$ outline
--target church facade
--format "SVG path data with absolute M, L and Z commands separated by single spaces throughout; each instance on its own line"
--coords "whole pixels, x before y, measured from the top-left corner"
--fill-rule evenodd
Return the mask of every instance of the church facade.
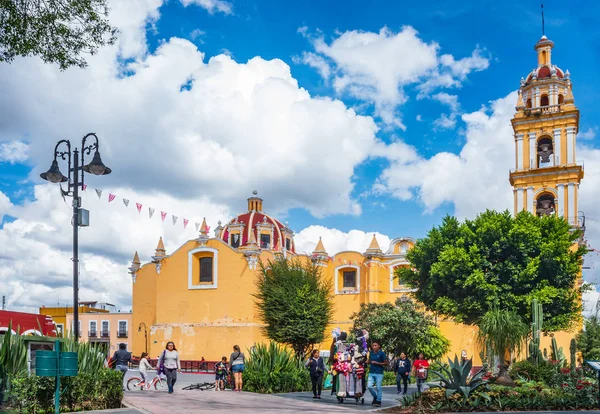
M 152 358 L 159 355 L 167 341 L 174 340 L 183 360 L 216 360 L 229 353 L 235 343 L 244 350 L 265 341 L 254 302 L 255 282 L 259 274 L 258 264 L 281 256 L 313 261 L 321 266 L 324 276 L 332 280 L 335 311 L 332 324 L 327 331 L 337 327 L 347 331 L 351 326 L 350 316 L 359 309 L 361 303 L 395 302 L 396 298 L 411 297 L 412 289 L 401 284 L 393 275 L 396 268 L 409 265 L 404 256 L 416 241 L 409 237 L 398 237 L 382 248 L 374 236 L 363 252 L 346 251 L 330 256 L 321 240 L 315 242 L 315 248 L 311 255 L 296 253 L 292 230 L 263 211 L 263 200 L 255 193 L 248 200 L 248 209 L 224 225 L 220 223 L 211 235 L 204 220 L 199 236 L 167 254 L 161 238 L 150 263 L 141 264 L 137 252 L 130 268 L 133 284 L 133 354 L 138 355 L 147 348 Z M 579 113 L 574 104 L 570 75 L 551 63 L 551 51 L 554 44 L 544 36 L 535 46 L 538 56 L 537 67 L 521 81 L 515 115 L 512 121 L 515 134 L 515 169 L 510 171 L 510 181 L 514 188 L 515 212 L 525 209 L 535 214 L 555 214 L 566 217 L 573 225 L 579 225 L 577 200 L 579 183 L 583 176 L 583 168 L 576 163 L 575 150 Z M 452 342 L 449 355 L 460 354 L 463 350 L 479 364 L 479 352 L 476 348 L 475 328 L 440 319 L 440 330 Z M 572 333 L 556 333 L 558 344 L 567 350 Z M 542 347 L 549 347 L 550 338 L 542 338 Z M 329 349 L 328 338 L 321 348 Z

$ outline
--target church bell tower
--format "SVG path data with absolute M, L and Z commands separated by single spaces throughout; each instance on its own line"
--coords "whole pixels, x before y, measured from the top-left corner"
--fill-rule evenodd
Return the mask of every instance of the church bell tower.
M 515 115 L 512 120 L 516 150 L 515 167 L 510 173 L 510 182 L 514 190 L 514 209 L 515 213 L 525 210 L 537 215 L 548 215 L 553 214 L 565 217 L 572 225 L 579 226 L 578 213 L 578 192 L 580 182 L 584 175 L 583 168 L 576 160 L 576 138 L 579 126 L 579 111 L 575 105 L 569 71 L 564 72 L 552 63 L 551 56 L 554 43 L 544 35 L 536 44 L 534 48 L 537 53 L 537 67 L 525 78 L 521 78 Z

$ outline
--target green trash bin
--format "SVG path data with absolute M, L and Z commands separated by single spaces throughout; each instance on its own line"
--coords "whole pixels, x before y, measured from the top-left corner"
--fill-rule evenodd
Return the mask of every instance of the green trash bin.
M 57 356 L 55 351 L 46 351 L 40 350 L 36 352 L 36 375 L 40 376 L 55 377 L 57 373 Z
M 78 356 L 77 352 L 60 352 L 60 376 L 78 376 Z

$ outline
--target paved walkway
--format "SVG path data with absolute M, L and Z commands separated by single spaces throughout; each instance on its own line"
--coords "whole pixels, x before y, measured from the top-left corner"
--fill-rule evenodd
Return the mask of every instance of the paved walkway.
M 192 390 L 183 392 L 182 388 L 193 383 L 209 382 L 214 380 L 214 375 L 196 374 L 180 374 L 178 381 L 175 386 L 175 393 L 170 395 L 165 390 L 125 392 L 124 403 L 129 407 L 147 413 L 165 414 L 187 412 L 199 413 L 220 411 L 234 413 L 278 412 L 299 413 L 336 413 L 358 411 L 375 411 L 371 404 L 372 399 L 370 394 L 365 395 L 365 404 L 356 404 L 355 399 L 345 400 L 343 404 L 339 404 L 336 398 L 330 395 L 330 390 L 323 391 L 321 400 L 312 399 L 312 392 L 265 395 L 244 392 L 236 393 L 231 391 L 217 392 L 213 390 L 207 391 Z M 384 387 L 384 392 L 382 408 L 398 405 L 395 387 Z M 127 414 L 134 411 L 122 411 Z M 127 378 L 132 374 L 128 373 Z

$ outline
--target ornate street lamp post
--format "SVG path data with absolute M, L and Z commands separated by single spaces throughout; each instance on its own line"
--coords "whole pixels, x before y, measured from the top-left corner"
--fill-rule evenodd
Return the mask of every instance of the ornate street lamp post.
M 78 288 L 79 259 L 78 261 L 78 231 L 80 223 L 80 213 L 81 201 L 78 194 L 79 188 L 84 188 L 84 173 L 90 173 L 94 175 L 106 175 L 111 173 L 111 169 L 105 166 L 102 162 L 99 151 L 99 144 L 98 139 L 95 133 L 89 133 L 82 138 L 81 151 L 81 158 L 79 158 L 80 154 L 79 149 L 75 147 L 72 153 L 70 140 L 60 140 L 56 145 L 54 152 L 54 159 L 49 170 L 47 172 L 40 174 L 41 178 L 52 183 L 61 183 L 68 182 L 68 187 L 67 191 L 61 190 L 63 194 L 73 198 L 73 216 L 72 220 L 73 232 L 73 327 L 73 332 L 76 340 L 79 340 Z M 58 158 L 67 161 L 68 167 L 68 176 L 64 176 L 59 168 L 58 162 Z M 92 154 L 95 150 L 91 163 L 84 165 L 84 156 Z M 86 146 L 86 142 L 89 138 L 93 138 L 94 142 Z M 66 150 L 58 150 L 62 143 L 66 145 Z

